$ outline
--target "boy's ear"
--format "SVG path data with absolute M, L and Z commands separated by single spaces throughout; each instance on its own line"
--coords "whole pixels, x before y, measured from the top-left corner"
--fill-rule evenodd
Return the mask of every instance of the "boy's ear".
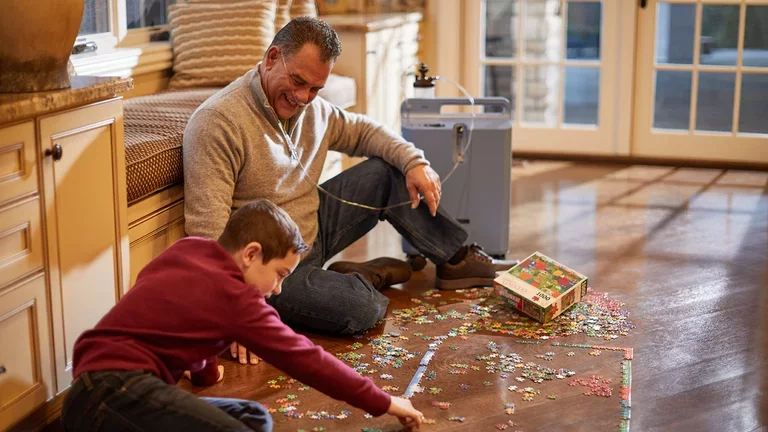
M 258 242 L 251 242 L 244 247 L 242 255 L 242 258 L 246 266 L 249 266 L 253 264 L 258 260 L 258 262 L 263 262 L 263 253 L 261 244 Z

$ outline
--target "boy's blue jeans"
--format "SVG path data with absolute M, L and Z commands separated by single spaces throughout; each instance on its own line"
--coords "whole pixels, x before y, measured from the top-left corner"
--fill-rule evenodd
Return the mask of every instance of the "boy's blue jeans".
M 412 210 L 410 204 L 383 211 L 374 211 L 344 204 L 320 192 L 319 218 L 319 233 L 311 251 L 301 262 L 295 271 L 283 282 L 281 294 L 270 298 L 267 302 L 276 308 L 284 322 L 324 333 L 352 334 L 367 330 L 385 316 L 389 300 L 361 277 L 322 270 L 327 261 L 370 231 L 381 220 L 386 220 L 411 244 L 437 265 L 449 260 L 463 244 L 468 235 L 458 222 L 439 207 L 436 217 L 432 217 L 425 202 Z M 378 207 L 384 207 L 410 200 L 404 176 L 400 171 L 379 158 L 371 158 L 331 179 L 321 186 L 329 192 L 346 200 Z
M 61 420 L 65 430 L 69 432 L 92 431 L 128 432 L 151 431 L 165 432 L 177 430 L 187 432 L 208 431 L 272 431 L 271 416 L 264 407 L 255 402 L 235 399 L 215 398 L 200 398 L 175 386 L 170 385 L 148 372 L 136 370 L 132 371 L 103 371 L 83 373 L 74 381 L 64 402 Z

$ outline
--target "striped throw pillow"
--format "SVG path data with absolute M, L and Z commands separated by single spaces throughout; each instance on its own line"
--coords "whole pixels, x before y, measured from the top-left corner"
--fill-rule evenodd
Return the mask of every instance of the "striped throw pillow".
M 169 19 L 173 52 L 173 76 L 170 81 L 169 88 L 174 88 L 225 86 L 251 69 L 262 59 L 274 36 L 276 4 L 274 0 L 255 0 L 227 4 L 219 3 L 179 3 L 169 6 Z
M 277 7 L 275 26 L 275 32 L 278 32 L 292 19 L 290 13 L 293 0 L 278 0 Z
M 318 15 L 316 7 L 315 0 L 293 0 L 293 1 L 290 7 L 290 14 L 291 18 L 296 18 L 302 16 L 308 16 L 316 18 Z

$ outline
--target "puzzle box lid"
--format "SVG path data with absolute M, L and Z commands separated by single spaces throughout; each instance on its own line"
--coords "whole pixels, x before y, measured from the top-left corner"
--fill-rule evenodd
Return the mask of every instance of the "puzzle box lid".
M 587 277 L 538 252 L 535 252 L 517 265 L 506 272 L 500 274 L 494 281 L 521 296 L 544 308 L 548 307 L 561 296 L 580 284 Z

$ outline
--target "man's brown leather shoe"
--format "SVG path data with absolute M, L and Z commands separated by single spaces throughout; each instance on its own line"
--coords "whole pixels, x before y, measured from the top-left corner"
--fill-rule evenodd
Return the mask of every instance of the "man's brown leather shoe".
M 410 265 L 403 261 L 392 258 L 384 257 L 361 263 L 346 261 L 335 262 L 328 267 L 328 270 L 346 274 L 350 274 L 357 273 L 367 280 L 379 291 L 389 286 L 405 282 L 410 279 L 412 272 Z
M 436 272 L 436 285 L 437 289 L 450 290 L 463 289 L 478 286 L 492 286 L 497 271 L 506 271 L 518 264 L 518 260 L 498 260 L 494 259 L 485 253 L 480 246 L 476 244 L 464 246 L 464 257 L 460 262 L 453 264 L 447 262 L 437 267 Z

